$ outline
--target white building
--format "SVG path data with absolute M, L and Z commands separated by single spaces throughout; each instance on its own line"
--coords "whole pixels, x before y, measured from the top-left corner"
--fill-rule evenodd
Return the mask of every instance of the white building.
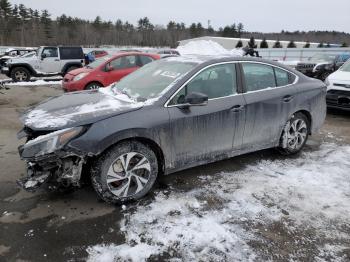
M 217 37 L 206 36 L 202 37 L 194 38 L 180 41 L 179 40 L 179 45 L 183 45 L 191 41 L 204 40 L 211 40 L 216 42 L 225 48 L 229 50 L 234 49 L 239 41 L 242 41 L 243 45 L 243 47 L 247 46 L 250 39 L 246 38 L 237 38 Z M 296 41 L 294 42 L 297 48 L 302 48 L 305 46 L 306 42 L 302 42 Z M 265 40 L 268 44 L 269 48 L 272 48 L 276 41 L 277 40 Z M 281 41 L 280 39 L 279 43 L 280 42 L 283 48 L 287 48 L 288 45 L 290 41 Z M 255 39 L 255 42 L 258 48 L 260 47 L 260 43 L 262 42 L 262 39 Z M 316 48 L 319 44 L 320 43 L 310 43 L 310 48 Z

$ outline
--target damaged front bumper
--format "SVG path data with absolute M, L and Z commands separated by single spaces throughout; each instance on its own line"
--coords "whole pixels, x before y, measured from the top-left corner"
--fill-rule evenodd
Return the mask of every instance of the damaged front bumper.
M 60 152 L 48 156 L 44 156 L 39 159 L 26 160 L 27 164 L 27 176 L 17 180 L 17 184 L 27 191 L 34 191 L 42 185 L 46 183 L 56 186 L 65 186 L 63 187 L 74 186 L 79 187 L 81 179 L 82 168 L 84 161 L 84 157 L 72 154 L 63 154 L 66 152 Z
M 67 145 L 72 139 L 82 134 L 86 129 L 82 127 L 75 127 L 47 133 L 33 134 L 24 129 L 17 134 L 18 138 L 27 137 L 28 142 L 18 148 L 21 159 L 27 162 L 27 176 L 17 181 L 20 186 L 26 190 L 31 191 L 36 189 L 46 182 L 51 182 L 57 185 L 70 186 L 80 186 L 80 181 L 83 164 L 85 160 L 85 155 L 75 149 L 71 148 Z

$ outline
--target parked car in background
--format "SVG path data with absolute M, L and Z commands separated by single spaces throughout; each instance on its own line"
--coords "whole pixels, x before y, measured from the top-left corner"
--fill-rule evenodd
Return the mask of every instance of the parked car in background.
M 163 59 L 150 63 L 107 88 L 81 92 L 68 93 L 39 104 L 35 109 L 26 113 L 21 119 L 25 128 L 19 133 L 19 137 L 27 137 L 27 143 L 19 147 L 20 157 L 28 163 L 28 176 L 18 181 L 26 190 L 33 190 L 47 181 L 67 185 L 80 185 L 82 170 L 92 170 L 82 174 L 91 176 L 92 184 L 99 196 L 107 202 L 118 203 L 141 198 L 151 189 L 158 176 L 250 152 L 268 148 L 277 148 L 281 153 L 286 155 L 298 153 L 304 146 L 310 134 L 314 134 L 323 124 L 326 114 L 326 87 L 323 82 L 309 78 L 294 70 L 274 62 L 256 58 L 228 57 L 174 57 Z
M 162 57 L 167 55 L 171 55 L 180 56 L 180 53 L 175 49 L 163 49 L 157 52 L 157 53 L 161 55 Z
M 20 57 L 26 54 L 31 53 L 36 51 L 36 48 L 13 48 L 6 50 L 4 54 L 0 56 L 0 69 L 5 66 L 5 65 L 9 59 L 17 57 Z
M 327 85 L 327 96 L 326 100 L 327 102 L 327 106 L 330 108 L 340 109 L 350 111 L 350 60 L 344 64 L 340 69 L 328 76 L 325 82 Z
M 7 61 L 6 66 L 2 68 L 1 72 L 12 78 L 14 82 L 25 81 L 29 81 L 32 76 L 38 77 L 43 76 L 64 75 L 70 71 L 82 67 L 84 62 L 84 54 L 81 47 L 67 46 L 60 46 L 56 47 L 52 46 L 43 46 L 38 49 L 36 56 L 12 58 Z
M 122 52 L 115 55 L 107 55 L 96 60 L 83 68 L 70 71 L 65 76 L 63 80 L 63 87 L 64 91 L 69 92 L 83 90 L 96 89 L 101 87 L 105 87 L 117 81 L 146 64 L 159 59 L 159 55 L 135 52 Z
M 313 77 L 319 79 L 323 81 L 328 77 L 328 75 L 335 71 L 341 66 L 350 58 L 350 54 L 346 53 L 342 54 L 336 54 L 318 53 L 313 56 L 306 62 L 299 62 L 295 68 L 299 71 L 308 76 Z
M 92 54 L 90 55 L 94 56 L 95 59 L 108 55 L 108 52 L 104 50 L 94 50 L 90 52 L 87 54 Z

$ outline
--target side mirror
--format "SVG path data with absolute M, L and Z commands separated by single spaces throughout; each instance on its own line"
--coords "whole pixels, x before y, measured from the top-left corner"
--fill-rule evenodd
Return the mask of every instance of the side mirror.
M 42 53 L 41 56 L 41 58 L 42 60 L 46 58 L 47 57 L 46 54 Z
M 113 67 L 109 64 L 107 64 L 105 68 L 105 71 L 108 72 L 113 71 Z
M 191 106 L 203 106 L 207 105 L 208 101 L 208 96 L 205 94 L 197 92 L 193 92 L 189 94 L 184 98 L 184 104 L 178 106 L 183 109 L 188 108 Z

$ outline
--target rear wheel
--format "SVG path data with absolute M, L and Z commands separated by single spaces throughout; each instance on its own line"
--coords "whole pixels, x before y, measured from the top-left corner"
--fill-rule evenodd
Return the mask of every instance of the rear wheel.
M 93 90 L 101 88 L 102 86 L 101 84 L 96 82 L 91 82 L 93 83 L 89 83 L 85 88 L 85 90 Z
M 127 141 L 115 146 L 100 157 L 93 167 L 91 176 L 93 186 L 98 195 L 105 201 L 111 203 L 121 203 L 142 198 L 144 196 L 149 192 L 156 180 L 158 172 L 158 165 L 155 153 L 148 146 L 136 141 Z
M 278 149 L 282 154 L 287 155 L 295 154 L 299 152 L 305 145 L 306 141 L 307 141 L 310 130 L 310 123 L 308 119 L 304 114 L 300 113 L 295 113 L 291 118 L 286 124 L 281 136 L 280 141 L 280 146 Z
M 29 81 L 31 76 L 30 75 L 30 71 L 23 67 L 17 67 L 13 69 L 12 69 L 11 73 L 11 77 L 14 82 L 21 82 L 25 81 L 25 82 Z

